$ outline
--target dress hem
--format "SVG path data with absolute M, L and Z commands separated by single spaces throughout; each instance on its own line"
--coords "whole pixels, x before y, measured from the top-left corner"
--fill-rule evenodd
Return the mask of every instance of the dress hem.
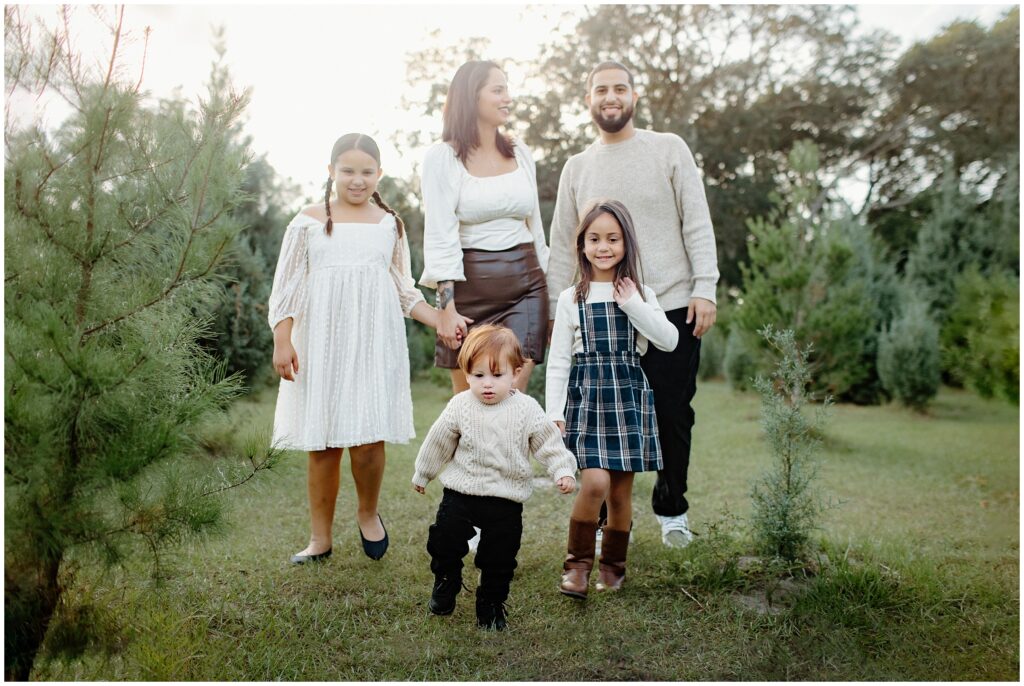
M 341 449 L 366 445 L 379 442 L 402 445 L 408 444 L 411 440 L 415 438 L 415 434 L 405 438 L 389 437 L 373 437 L 365 439 L 361 439 L 335 442 L 331 441 L 315 445 L 305 444 L 298 445 L 279 442 L 272 443 L 272 448 L 291 451 L 305 451 L 307 452 L 324 450 L 332 448 L 341 448 Z

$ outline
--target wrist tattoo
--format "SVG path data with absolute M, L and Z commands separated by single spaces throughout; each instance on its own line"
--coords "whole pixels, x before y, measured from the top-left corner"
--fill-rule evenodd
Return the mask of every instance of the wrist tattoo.
M 454 281 L 444 281 L 438 283 L 436 294 L 436 303 L 438 309 L 445 309 L 447 305 L 453 301 L 454 295 Z

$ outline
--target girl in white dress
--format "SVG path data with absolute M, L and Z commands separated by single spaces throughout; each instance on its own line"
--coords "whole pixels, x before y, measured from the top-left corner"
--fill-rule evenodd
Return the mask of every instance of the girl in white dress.
M 436 311 L 425 303 L 412 278 L 408 245 L 401 219 L 384 202 L 376 190 L 381 174 L 379 148 L 370 137 L 353 132 L 340 138 L 333 147 L 324 204 L 307 207 L 294 218 L 286 229 L 269 303 L 269 322 L 274 332 L 273 364 L 281 380 L 274 421 L 273 444 L 279 448 L 307 451 L 311 534 L 308 546 L 290 559 L 295 564 L 321 560 L 331 555 L 333 517 L 339 485 L 340 459 L 347 446 L 358 499 L 357 522 L 365 555 L 378 560 L 387 551 L 388 537 L 377 508 L 385 461 L 384 442 L 405 443 L 414 436 L 408 355 L 403 314 L 436 328 Z

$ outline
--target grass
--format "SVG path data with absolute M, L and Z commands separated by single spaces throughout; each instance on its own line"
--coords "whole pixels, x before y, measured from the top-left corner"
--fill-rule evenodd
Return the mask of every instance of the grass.
M 736 603 L 737 596 L 764 586 L 767 574 L 737 566 L 746 543 L 736 534 L 749 510 L 749 487 L 769 459 L 761 441 L 758 397 L 706 382 L 699 392 L 690 479 L 691 522 L 701 537 L 687 550 L 664 549 L 648 506 L 654 475 L 637 477 L 634 502 L 636 525 L 624 592 L 576 603 L 556 593 L 572 497 L 538 486 L 524 511 L 524 541 L 510 600 L 510 630 L 499 635 L 475 628 L 472 594 L 462 593 L 453 617 L 435 618 L 425 609 L 432 581 L 424 542 L 442 489 L 435 481 L 421 497 L 409 485 L 417 444 L 389 447 L 381 509 L 393 544 L 383 561 L 363 557 L 353 517 L 354 493 L 345 458 L 332 559 L 321 567 L 291 568 L 286 558 L 306 543 L 305 457 L 295 453 L 257 483 L 230 493 L 230 525 L 223 536 L 184 545 L 167 557 L 175 572 L 161 585 L 150 582 L 145 554 L 128 567 L 105 572 L 85 559 L 76 569 L 68 608 L 102 628 L 99 645 L 39 662 L 33 678 L 68 680 L 804 680 L 1015 680 L 1019 675 L 1019 426 L 1016 408 L 945 389 L 927 417 L 890 407 L 837 407 L 827 428 L 820 472 L 821 490 L 839 504 L 825 514 L 819 542 L 830 563 L 776 614 L 761 614 Z M 414 385 L 417 435 L 422 437 L 447 400 L 445 389 L 421 381 Z M 272 422 L 272 392 L 235 406 L 231 422 L 238 435 Z M 231 431 L 211 429 L 212 445 L 231 440 Z M 475 589 L 476 573 L 467 557 L 466 585 Z

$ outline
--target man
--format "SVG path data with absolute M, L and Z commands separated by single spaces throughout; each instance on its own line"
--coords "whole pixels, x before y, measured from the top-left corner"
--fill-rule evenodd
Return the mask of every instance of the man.
M 650 348 L 640 362 L 653 389 L 664 467 L 659 473 L 652 497 L 653 509 L 661 525 L 663 544 L 683 548 L 692 538 L 687 516 L 688 504 L 685 496 L 694 412 L 690 404 L 695 393 L 701 337 L 714 325 L 716 314 L 715 288 L 719 277 L 714 232 L 700 174 L 687 144 L 676 134 L 635 129 L 632 119 L 638 97 L 631 72 L 619 62 L 599 63 L 588 76 L 586 102 L 601 136 L 584 151 L 568 159 L 562 171 L 550 234 L 551 253 L 547 275 L 551 312 L 555 312 L 559 293 L 570 285 L 574 272 L 574 233 L 582 211 L 596 198 L 611 198 L 623 202 L 634 219 L 641 261 L 641 277 L 655 292 L 670 320 L 680 331 L 679 345 L 669 353 Z

